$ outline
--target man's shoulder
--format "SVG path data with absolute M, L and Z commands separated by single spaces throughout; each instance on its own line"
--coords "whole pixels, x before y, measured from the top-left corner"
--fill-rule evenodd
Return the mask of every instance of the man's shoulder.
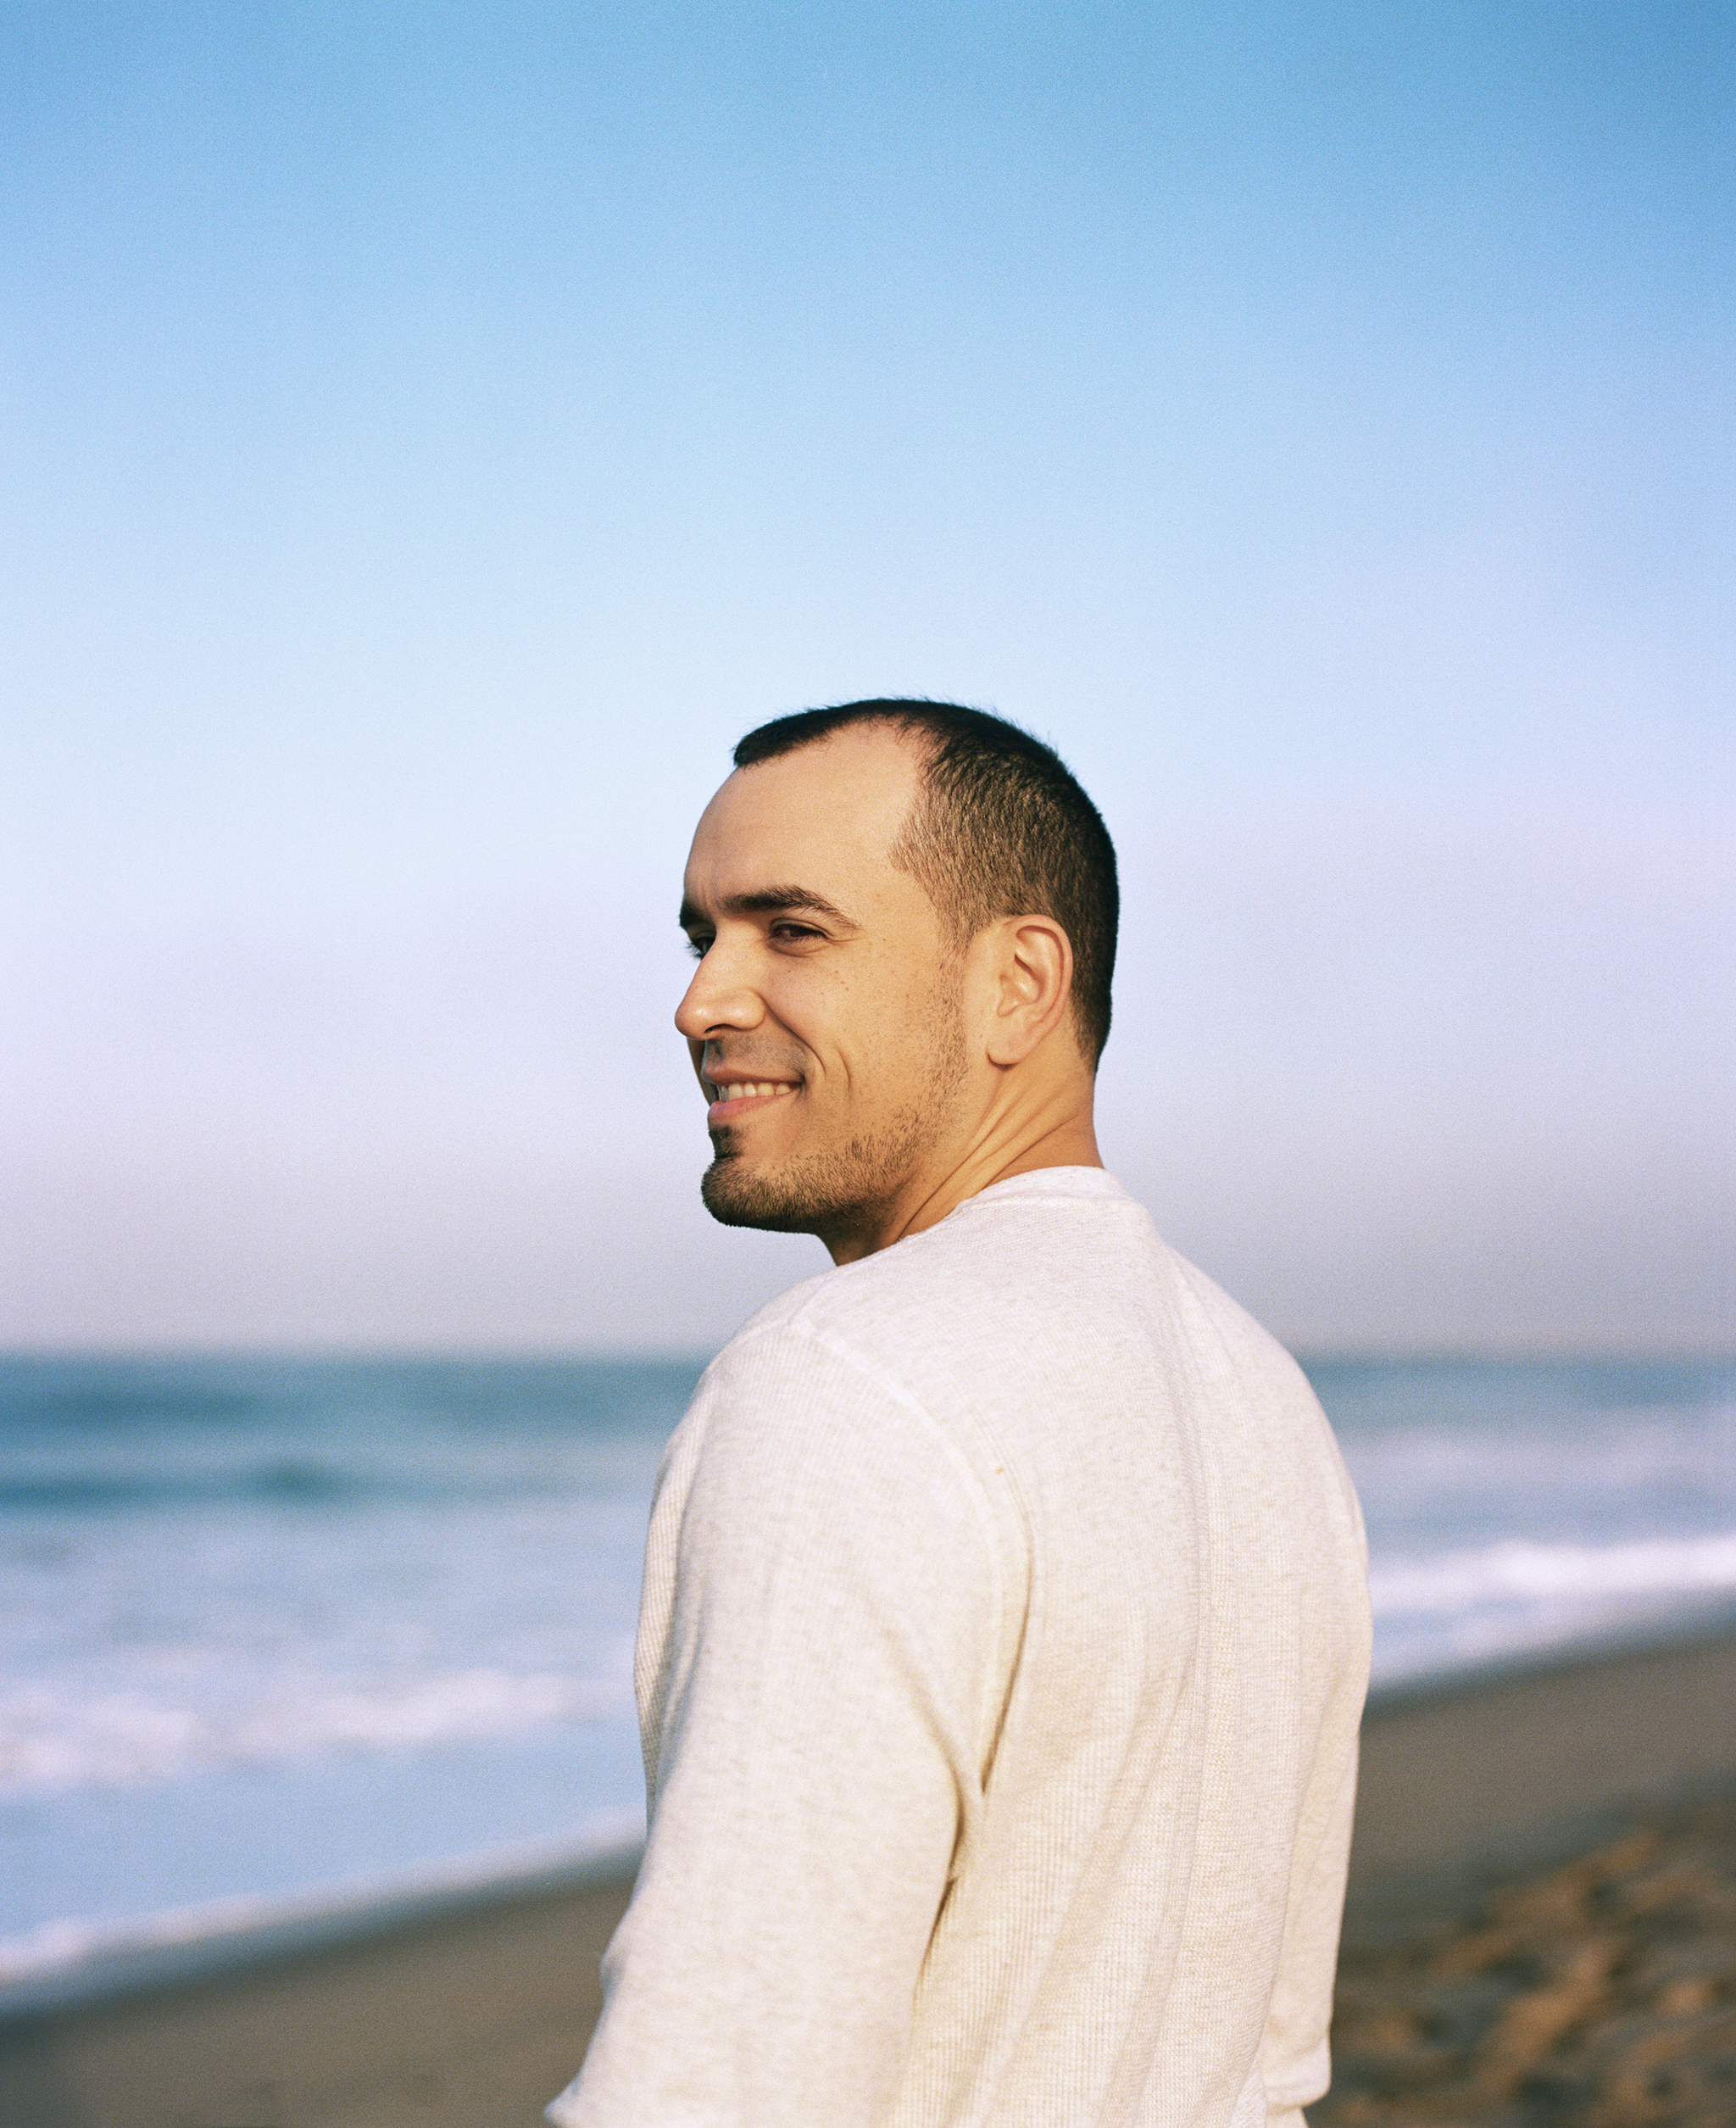
M 978 1443 L 955 1398 L 947 1395 L 932 1362 L 937 1328 L 924 1312 L 936 1290 L 932 1273 L 912 1284 L 907 1263 L 893 1267 L 887 1261 L 910 1245 L 901 1244 L 859 1262 L 824 1272 L 779 1295 L 746 1322 L 709 1366 L 670 1446 L 665 1469 L 679 1491 L 703 1480 L 709 1497 L 752 1502 L 843 1491 L 857 1501 L 903 1498 L 912 1482 L 932 1495 L 931 1511 L 945 1517 L 959 1505 L 939 1476 L 949 1468 L 970 1495 L 980 1489 L 968 1470 L 982 1461 Z

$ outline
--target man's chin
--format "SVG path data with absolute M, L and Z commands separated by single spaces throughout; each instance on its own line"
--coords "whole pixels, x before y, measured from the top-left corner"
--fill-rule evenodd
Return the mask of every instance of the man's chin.
M 729 1226 L 785 1232 L 813 1232 L 814 1209 L 787 1189 L 781 1189 L 772 1177 L 745 1168 L 738 1156 L 720 1155 L 705 1171 L 699 1187 L 703 1205 L 716 1222 Z
M 838 1239 L 874 1227 L 910 1178 L 935 1133 L 933 1117 L 944 1105 L 938 1100 L 928 1112 L 915 1105 L 896 1115 L 883 1134 L 854 1137 L 842 1146 L 791 1152 L 749 1164 L 732 1129 L 713 1131 L 714 1160 L 701 1180 L 702 1201 L 715 1220 L 726 1225 L 815 1235 L 832 1250 Z

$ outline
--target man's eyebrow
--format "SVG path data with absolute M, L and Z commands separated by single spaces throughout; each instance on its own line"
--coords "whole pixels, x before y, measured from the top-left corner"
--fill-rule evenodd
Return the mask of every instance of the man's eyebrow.
M 815 890 L 789 884 L 723 897 L 716 905 L 718 914 L 743 916 L 797 911 L 812 914 L 850 928 L 858 928 L 855 921 Z M 685 899 L 681 906 L 679 922 L 682 930 L 690 931 L 711 921 L 709 914 Z

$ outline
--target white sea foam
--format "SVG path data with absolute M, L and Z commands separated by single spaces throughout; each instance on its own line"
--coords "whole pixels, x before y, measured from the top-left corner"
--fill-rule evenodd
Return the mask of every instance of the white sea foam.
M 478 1667 L 342 1689 L 314 1684 L 225 1706 L 194 1707 L 134 1691 L 87 1699 L 54 1683 L 28 1684 L 0 1694 L 0 1798 L 85 1785 L 130 1785 L 220 1768 L 255 1765 L 318 1754 L 415 1749 L 449 1740 L 506 1735 L 547 1723 L 630 1719 L 632 1702 L 626 1685 L 554 1673 L 518 1674 Z
M 1377 1620 L 1403 1613 L 1449 1616 L 1495 1603 L 1558 1604 L 1577 1598 L 1602 1608 L 1612 1599 L 1654 1600 L 1736 1591 L 1736 1531 L 1703 1536 L 1592 1546 L 1509 1539 L 1485 1547 L 1419 1557 L 1377 1558 L 1371 1567 L 1371 1590 Z

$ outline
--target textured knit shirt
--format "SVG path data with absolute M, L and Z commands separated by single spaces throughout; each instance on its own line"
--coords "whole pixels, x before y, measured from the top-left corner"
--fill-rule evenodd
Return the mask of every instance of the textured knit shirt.
M 548 2111 L 564 2128 L 1267 2128 L 1321 2094 L 1369 1644 L 1364 1547 L 1357 1505 L 1324 1418 L 1295 1363 L 1224 1294 L 1160 1241 L 1143 1210 L 1100 1169 L 1048 1168 L 989 1187 L 927 1231 L 802 1284 L 755 1316 L 710 1367 L 666 1453 L 652 1515 L 637 1665 L 649 1798 L 648 1842 L 632 1903 L 604 1961 L 605 2008 L 580 2077 Z

